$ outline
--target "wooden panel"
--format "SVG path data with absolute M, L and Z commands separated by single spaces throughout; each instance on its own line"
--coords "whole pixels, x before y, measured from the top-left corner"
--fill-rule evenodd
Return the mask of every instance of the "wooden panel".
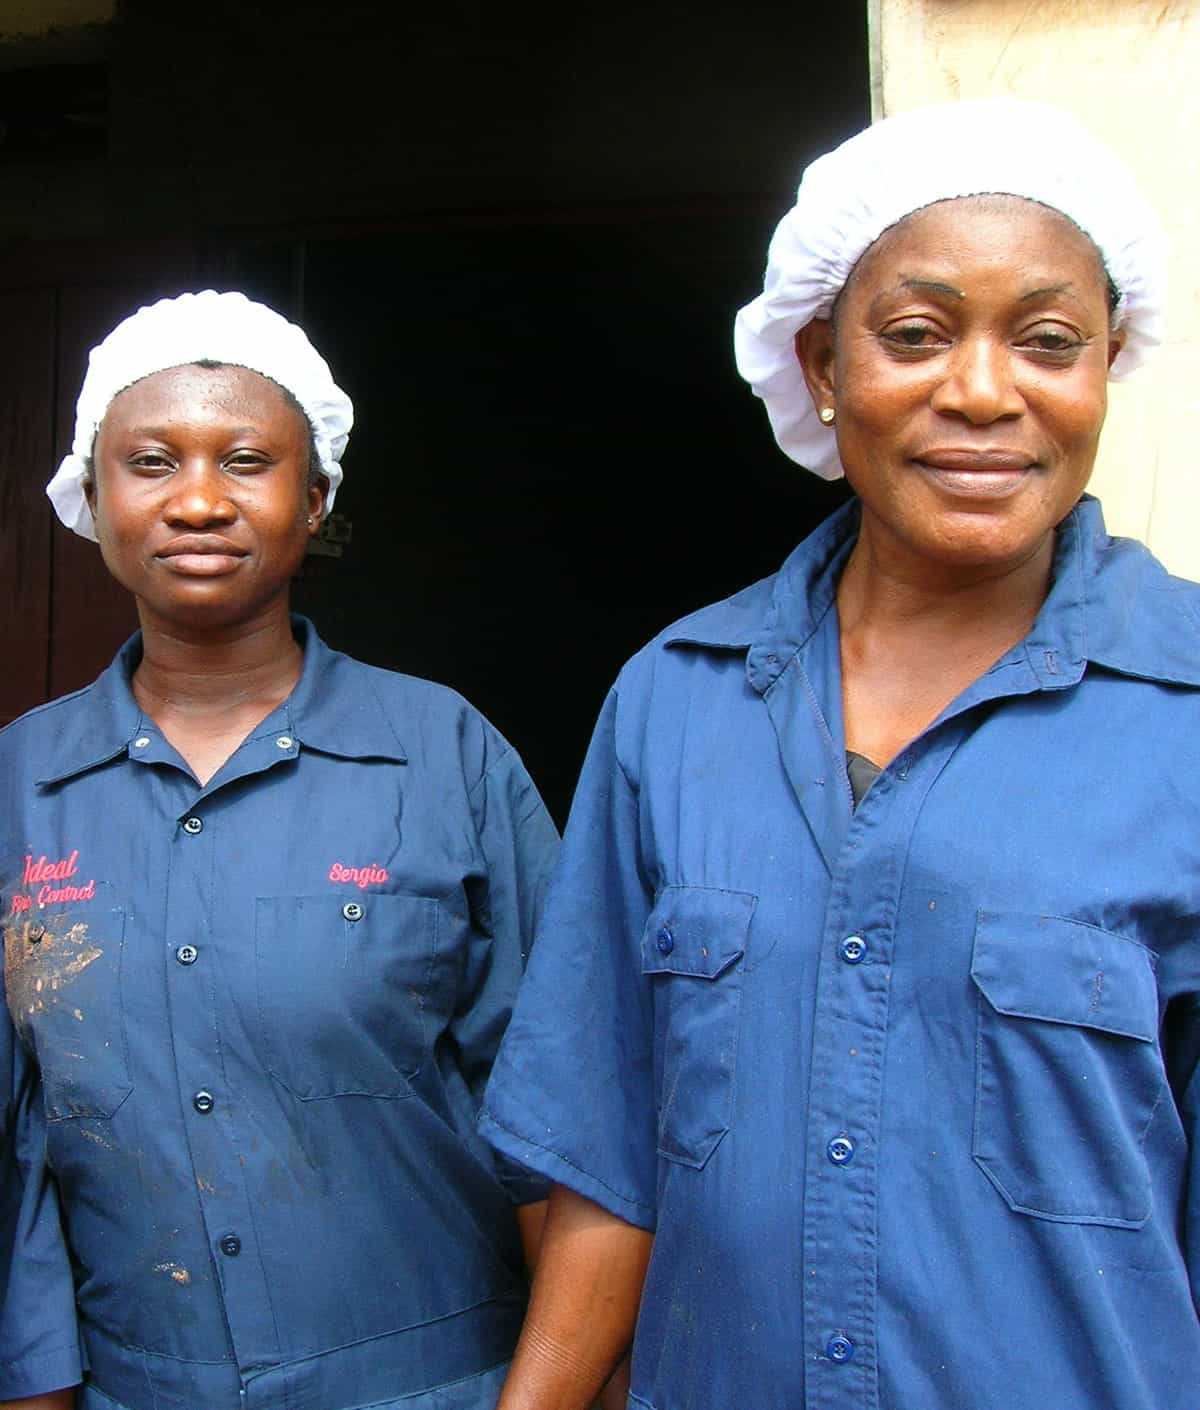
M 43 492 L 52 450 L 54 374 L 54 292 L 46 289 L 0 292 L 0 380 L 5 392 L 0 401 L 0 597 L 4 614 L 0 637 L 4 663 L 0 675 L 0 725 L 44 700 L 47 689 L 47 638 L 50 585 L 50 527 L 52 512 Z

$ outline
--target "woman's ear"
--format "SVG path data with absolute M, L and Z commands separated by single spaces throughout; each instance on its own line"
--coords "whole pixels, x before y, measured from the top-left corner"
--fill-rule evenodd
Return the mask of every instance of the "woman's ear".
M 1123 349 L 1126 341 L 1126 330 L 1122 328 L 1111 331 L 1109 341 L 1107 365 L 1110 371 L 1117 357 Z
M 794 341 L 795 351 L 813 402 L 819 412 L 834 406 L 835 363 L 836 359 L 834 323 L 828 319 L 814 319 L 798 331 Z
M 307 501 L 309 533 L 313 537 L 319 532 L 329 485 L 328 477 L 319 473 L 311 477 L 307 490 Z

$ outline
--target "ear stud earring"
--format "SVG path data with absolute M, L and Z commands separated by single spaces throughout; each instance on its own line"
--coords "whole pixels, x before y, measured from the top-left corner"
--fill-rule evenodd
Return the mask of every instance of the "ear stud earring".
M 822 407 L 819 412 L 819 418 L 822 423 L 827 426 L 831 425 L 835 421 L 836 412 L 833 407 Z

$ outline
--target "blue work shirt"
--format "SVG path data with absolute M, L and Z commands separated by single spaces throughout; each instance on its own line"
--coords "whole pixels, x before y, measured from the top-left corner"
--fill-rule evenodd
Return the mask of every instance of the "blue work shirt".
M 1194 1410 L 1200 1405 L 1200 1173 L 1193 1160 L 1200 1077 L 1200 588 L 1170 577 L 1140 545 L 1106 537 L 1098 504 L 1085 499 L 1059 528 L 1052 589 L 1031 631 L 892 761 L 854 811 L 845 765 L 835 587 L 857 531 L 857 506 L 839 512 L 796 550 L 778 575 L 675 625 L 626 665 L 598 723 L 531 966 L 485 1100 L 484 1129 L 499 1148 L 656 1236 L 634 1347 L 632 1408 L 669 1410 Z
M 492 1410 L 524 1311 L 523 1259 L 512 1204 L 543 1197 L 544 1182 L 496 1157 L 476 1129 L 477 1105 L 515 994 L 557 844 L 553 826 L 517 755 L 477 712 L 447 688 L 363 665 L 326 648 L 308 623 L 296 620 L 305 660 L 298 686 L 203 787 L 135 700 L 129 682 L 141 650 L 135 637 L 91 688 L 36 710 L 0 732 L 0 865 L 8 1013 L 0 1043 L 0 1082 L 6 1077 L 0 1199 L 0 1400 L 70 1383 L 91 1365 L 82 1404 L 148 1410 L 313 1410 L 403 1404 L 405 1410 Z

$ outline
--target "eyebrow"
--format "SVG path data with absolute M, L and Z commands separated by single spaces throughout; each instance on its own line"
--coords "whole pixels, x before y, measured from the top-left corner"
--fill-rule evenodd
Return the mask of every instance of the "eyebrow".
M 1053 285 L 1036 288 L 1021 295 L 1019 301 L 1026 302 L 1040 298 L 1064 293 L 1073 292 L 1073 286 L 1069 281 Z
M 157 425 L 133 426 L 126 429 L 125 434 L 137 438 L 143 437 L 162 440 L 170 440 L 173 434 L 178 432 L 179 426 L 177 422 L 173 425 Z M 264 432 L 262 427 L 243 426 L 230 429 L 225 432 L 229 439 L 253 439 L 263 436 Z
M 905 277 L 900 280 L 901 287 L 927 292 L 940 294 L 960 301 L 966 298 L 964 291 L 939 281 Z

